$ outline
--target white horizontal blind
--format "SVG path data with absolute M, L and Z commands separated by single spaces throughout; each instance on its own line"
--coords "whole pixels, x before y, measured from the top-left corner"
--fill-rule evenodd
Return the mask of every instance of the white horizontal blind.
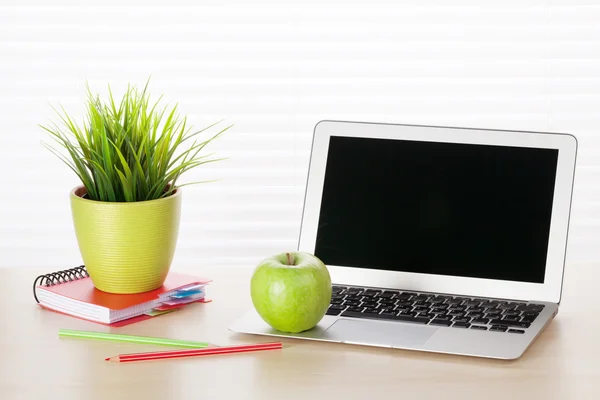
M 171 103 L 177 102 L 191 124 L 199 128 L 223 118 L 236 127 L 209 148 L 228 160 L 189 172 L 184 181 L 220 178 L 218 182 L 185 188 L 180 238 L 175 263 L 179 265 L 254 265 L 263 257 L 296 247 L 313 126 L 321 119 L 334 119 L 568 132 L 577 135 L 580 146 L 570 238 L 569 260 L 599 260 L 600 205 L 600 3 L 591 1 L 400 1 L 203 1 L 109 0 L 94 2 L 74 0 L 58 2 L 13 0 L 0 2 L 0 267 L 17 266 L 59 268 L 80 263 L 70 215 L 68 191 L 78 183 L 73 174 L 39 143 L 47 138 L 37 126 L 53 116 L 50 105 L 62 104 L 70 113 L 81 116 L 85 80 L 96 91 L 104 94 L 107 83 L 120 92 L 129 83 L 143 84 L 150 75 L 152 93 Z

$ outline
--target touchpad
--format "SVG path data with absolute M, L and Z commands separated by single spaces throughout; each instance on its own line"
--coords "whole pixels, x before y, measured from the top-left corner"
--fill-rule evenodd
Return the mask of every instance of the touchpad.
M 324 332 L 323 336 L 327 339 L 348 343 L 374 345 L 397 347 L 418 347 L 423 346 L 432 335 L 436 332 L 437 328 L 428 326 L 363 320 L 359 320 L 339 319 L 328 329 Z

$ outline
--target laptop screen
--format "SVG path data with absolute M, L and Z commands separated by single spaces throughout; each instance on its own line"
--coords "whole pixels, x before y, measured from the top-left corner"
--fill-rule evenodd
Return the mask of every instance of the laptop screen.
M 557 149 L 547 149 L 332 136 L 330 140 L 314 255 L 328 265 L 537 283 L 544 281 L 558 153 Z

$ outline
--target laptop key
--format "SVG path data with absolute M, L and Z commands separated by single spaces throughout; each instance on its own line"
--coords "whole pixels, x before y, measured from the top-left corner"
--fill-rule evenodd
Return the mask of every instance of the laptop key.
M 429 310 L 429 306 L 425 304 L 419 304 L 414 306 L 414 309 L 422 309 Z
M 529 322 L 517 321 L 508 321 L 504 320 L 494 319 L 489 322 L 489 324 L 494 325 L 501 325 L 507 327 L 514 327 L 529 328 L 531 324 Z
M 499 302 L 497 301 L 483 301 L 480 306 L 486 308 L 491 309 L 496 308 L 499 304 Z
M 410 322 L 422 324 L 427 324 L 430 320 L 429 318 L 417 317 L 409 317 L 401 315 L 397 315 L 399 316 L 393 317 L 393 320 L 406 322 Z
M 532 316 L 536 317 L 540 314 L 538 312 L 530 311 L 526 311 L 522 313 L 522 316 Z
M 426 324 L 430 321 L 428 318 L 405 316 L 407 315 L 396 315 L 374 314 L 358 313 L 349 311 L 345 311 L 340 315 L 343 317 L 361 318 L 378 319 L 391 320 L 396 321 L 416 323 L 422 324 Z
M 508 303 L 501 303 L 498 307 L 498 309 L 503 310 L 512 310 L 516 308 L 516 305 Z
M 362 296 L 356 295 L 346 295 L 345 298 L 347 300 L 356 301 L 360 301 L 362 300 Z
M 387 317 L 391 319 L 391 317 L 395 317 L 398 315 L 394 312 L 384 312 L 386 311 L 382 312 L 379 315 L 383 317 Z
M 469 306 L 471 307 L 467 307 L 466 311 L 471 312 L 483 312 L 484 308 L 483 307 L 475 306 Z
M 347 310 L 350 311 L 357 312 L 361 312 L 365 309 L 362 307 L 358 307 L 354 306 L 356 307 L 348 307 Z
M 489 323 L 489 319 L 485 318 L 477 318 L 472 321 L 474 323 L 484 324 L 488 324 Z
M 515 311 L 530 312 L 535 312 L 539 313 L 539 312 L 543 311 L 544 306 L 542 305 L 530 304 L 528 305 L 523 305 L 516 307 Z
M 483 313 L 479 312 L 469 312 L 465 315 L 472 318 L 481 318 L 485 315 Z
M 338 315 L 343 311 L 340 309 L 332 309 L 331 307 L 327 310 L 326 315 L 331 315 L 336 316 L 334 315 Z
M 537 313 L 536 315 L 524 315 L 521 320 L 523 322 L 527 322 L 531 323 L 534 322 L 537 317 Z
M 462 322 L 466 323 L 471 322 L 471 318 L 467 317 L 456 317 L 452 320 L 455 322 Z
M 437 325 L 448 326 L 452 325 L 452 322 L 450 320 L 435 318 L 432 320 L 431 320 L 429 324 L 432 325 Z
M 489 328 L 489 331 L 493 331 L 506 332 L 507 329 L 509 329 L 505 326 L 500 326 L 496 325 Z
M 449 311 L 447 315 L 458 317 L 462 317 L 465 316 L 466 313 L 462 311 Z
M 500 312 L 498 311 L 492 311 L 494 312 L 490 312 L 486 313 L 484 317 L 492 319 L 501 318 Z
M 545 306 L 543 305 L 532 304 L 528 306 L 528 311 L 539 312 L 543 311 L 543 310 Z
M 526 332 L 524 330 L 514 329 L 508 329 L 509 334 L 510 333 L 523 334 Z
M 399 314 L 399 315 L 412 317 L 416 316 L 416 313 L 411 311 L 401 311 Z
M 483 330 L 487 330 L 487 327 L 486 326 L 476 325 L 471 325 L 470 329 Z
M 395 295 L 399 293 L 399 292 L 390 291 L 386 291 L 382 293 L 381 292 L 380 297 L 387 298 L 391 298 Z
M 380 295 L 383 292 L 380 290 L 367 289 L 363 294 L 364 296 L 373 297 Z
M 452 327 L 461 328 L 469 328 L 471 325 L 469 323 L 463 322 L 455 322 L 452 326 Z

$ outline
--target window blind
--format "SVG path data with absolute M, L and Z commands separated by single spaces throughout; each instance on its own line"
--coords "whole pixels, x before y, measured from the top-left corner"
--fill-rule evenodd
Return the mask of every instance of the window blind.
M 236 126 L 206 149 L 228 159 L 187 173 L 182 181 L 214 179 L 218 181 L 184 188 L 183 211 L 175 264 L 189 266 L 220 265 L 254 265 L 265 256 L 296 248 L 314 124 L 323 119 L 333 119 L 566 132 L 575 134 L 580 142 L 570 235 L 569 260 L 597 262 L 600 231 L 600 135 L 600 4 L 590 1 L 346 1 L 342 2 L 210 1 L 55 1 L 12 1 L 0 4 L 0 255 L 0 267 L 37 267 L 60 268 L 81 262 L 70 216 L 68 193 L 78 182 L 73 173 L 39 143 L 47 138 L 38 126 L 54 116 L 50 106 L 62 105 L 73 115 L 82 116 L 86 80 L 95 92 L 105 93 L 108 83 L 117 93 L 129 83 L 141 85 L 150 77 L 152 95 L 164 95 L 165 104 L 179 103 L 180 110 L 197 129 L 221 119 Z

